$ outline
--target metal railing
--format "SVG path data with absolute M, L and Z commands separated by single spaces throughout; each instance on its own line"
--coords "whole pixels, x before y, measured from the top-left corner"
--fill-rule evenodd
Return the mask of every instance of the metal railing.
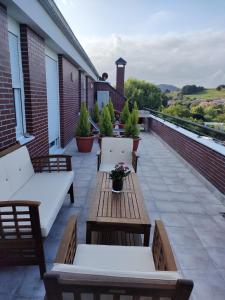
M 224 144 L 225 140 L 225 132 L 219 130 L 213 129 L 207 126 L 202 125 L 179 117 L 175 117 L 161 112 L 146 108 L 143 108 L 148 111 L 153 115 L 178 126 L 188 130 L 198 135 L 199 137 L 204 136 L 210 137 L 215 141 Z

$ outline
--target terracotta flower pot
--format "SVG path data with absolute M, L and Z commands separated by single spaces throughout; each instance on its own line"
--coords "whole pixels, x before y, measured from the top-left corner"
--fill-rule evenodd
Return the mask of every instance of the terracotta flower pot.
M 139 140 L 140 142 L 141 138 L 133 138 L 133 151 L 137 151 L 139 144 Z
M 88 153 L 86 152 L 91 152 L 93 144 L 94 138 L 94 136 L 84 137 L 78 137 L 77 135 L 76 139 L 77 147 L 79 152 Z

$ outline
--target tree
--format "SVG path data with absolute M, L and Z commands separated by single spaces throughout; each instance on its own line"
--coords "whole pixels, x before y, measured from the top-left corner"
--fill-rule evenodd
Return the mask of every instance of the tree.
M 100 117 L 100 131 L 101 135 L 106 136 L 112 136 L 112 133 L 113 131 L 111 119 L 109 111 L 108 106 L 104 106 Z
M 99 113 L 99 109 L 97 101 L 96 101 L 94 105 L 93 110 L 92 117 L 94 122 L 97 123 L 99 122 L 99 116 L 100 118 Z
M 191 112 L 192 114 L 201 115 L 203 118 L 204 114 L 204 107 L 201 105 L 196 105 L 191 107 Z
M 81 104 L 81 108 L 80 117 L 77 125 L 76 132 L 76 136 L 85 137 L 87 137 L 91 135 L 91 126 L 89 120 L 89 114 L 87 109 L 86 106 L 85 102 L 82 102 Z
M 111 100 L 110 98 L 109 100 L 108 107 L 111 118 L 112 124 L 115 120 L 115 113 L 112 101 Z
M 125 134 L 127 137 L 136 138 L 139 136 L 139 130 L 137 120 L 137 115 L 135 110 L 134 108 L 132 112 L 131 112 L 125 125 Z
M 146 81 L 133 78 L 129 78 L 125 83 L 125 95 L 127 99 L 129 99 L 130 104 L 133 106 L 135 101 L 136 101 L 139 109 L 143 109 L 145 107 L 157 110 L 161 105 L 161 93 L 160 89 L 156 86 Z
M 193 94 L 201 92 L 204 90 L 204 87 L 200 86 L 192 85 L 185 85 L 181 90 L 182 94 L 186 95 L 191 94 Z
M 189 109 L 185 106 L 180 104 L 174 104 L 168 107 L 163 109 L 163 112 L 170 115 L 174 116 L 187 118 L 190 117 L 190 113 Z
M 128 103 L 128 101 L 126 101 L 124 105 L 123 109 L 121 113 L 121 121 L 124 125 L 126 123 L 129 117 L 130 113 Z

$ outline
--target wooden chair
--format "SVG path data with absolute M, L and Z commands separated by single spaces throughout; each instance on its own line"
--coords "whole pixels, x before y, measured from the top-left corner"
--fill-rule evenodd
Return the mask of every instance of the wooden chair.
M 97 154 L 98 159 L 97 164 L 97 170 L 100 171 L 109 172 L 114 168 L 117 163 L 122 162 L 126 163 L 130 168 L 133 172 L 137 172 L 137 163 L 139 156 L 133 150 L 133 139 L 129 138 L 106 137 L 103 137 L 101 143 L 101 151 L 98 151 Z
M 172 274 L 176 274 L 177 268 L 165 229 L 161 221 L 156 221 L 154 238 L 152 247 L 152 251 L 155 267 L 155 271 L 148 274 L 144 273 L 135 277 L 133 276 L 134 272 L 129 275 L 116 275 L 116 273 L 109 270 L 104 270 L 107 274 L 96 269 L 91 271 L 74 264 L 74 257 L 76 259 L 76 221 L 75 217 L 71 217 L 68 223 L 55 261 L 56 263 L 52 271 L 44 275 L 44 281 L 46 292 L 45 300 L 62 300 L 85 299 L 84 295 L 91 294 L 94 299 L 100 299 L 101 295 L 112 296 L 114 300 L 124 296 L 129 296 L 133 299 L 141 299 L 142 296 L 152 300 L 185 300 L 189 299 L 193 286 L 193 281 L 176 278 Z M 126 251 L 129 247 L 120 246 Z M 103 246 L 111 248 L 115 246 Z M 88 247 L 95 245 L 84 245 Z M 148 248 L 149 252 L 149 256 L 151 249 Z M 147 247 L 139 247 L 143 249 Z M 140 259 L 138 256 L 136 260 Z
M 31 201 L 0 201 L 0 266 L 36 265 L 39 265 L 41 278 L 43 278 L 43 276 L 46 271 L 44 254 L 40 223 L 38 207 L 41 202 Z

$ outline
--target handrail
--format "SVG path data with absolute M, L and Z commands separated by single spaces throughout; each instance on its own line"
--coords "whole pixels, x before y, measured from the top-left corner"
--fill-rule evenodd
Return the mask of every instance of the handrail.
M 181 127 L 197 134 L 199 137 L 204 136 L 210 137 L 214 139 L 215 141 L 220 143 L 225 141 L 225 132 L 219 130 L 213 129 L 207 126 L 202 125 L 179 117 L 175 117 L 168 114 L 162 113 L 163 112 L 153 110 L 148 108 L 143 108 L 148 111 L 153 115 L 158 117 L 169 122 Z

